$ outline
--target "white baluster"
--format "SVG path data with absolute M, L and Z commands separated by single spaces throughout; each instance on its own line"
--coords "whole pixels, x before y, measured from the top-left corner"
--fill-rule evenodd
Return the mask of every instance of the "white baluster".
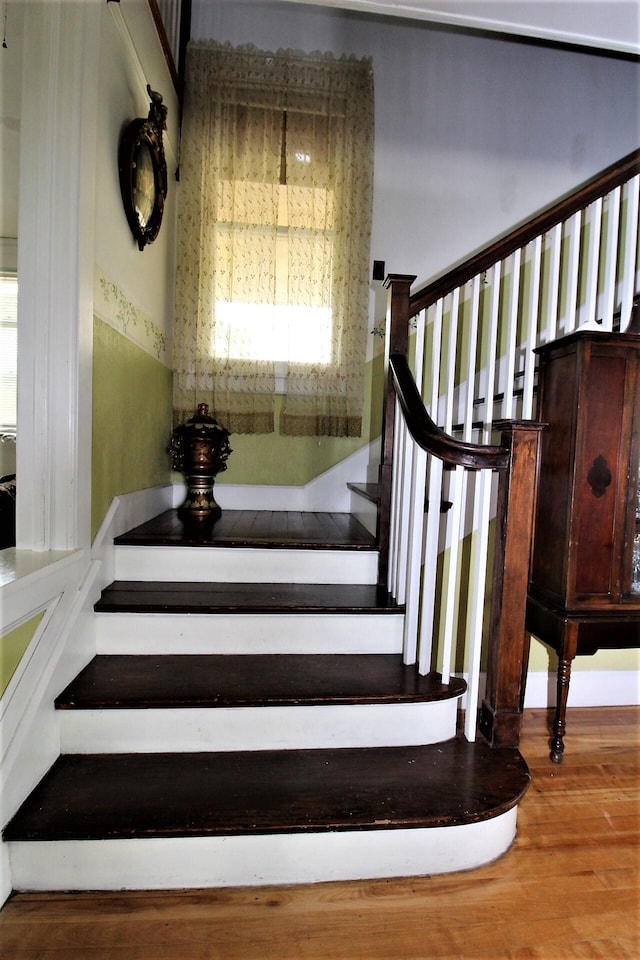
M 409 433 L 404 417 L 402 418 L 400 434 L 401 475 L 398 490 L 398 539 L 397 546 L 398 558 L 395 596 L 399 604 L 405 604 L 406 598 L 407 570 L 410 534 L 409 525 L 411 504 L 410 500 L 414 450 L 415 446 Z
M 534 348 L 537 344 L 542 253 L 542 236 L 538 236 L 530 245 L 531 251 L 531 278 L 527 308 L 523 345 L 524 376 L 521 415 L 523 419 L 530 419 L 533 414 L 533 401 L 535 362 Z
M 569 246 L 566 276 L 567 288 L 567 311 L 565 319 L 565 332 L 570 332 L 574 330 L 577 322 L 577 300 L 579 280 L 580 245 L 581 237 L 582 211 L 578 211 L 567 223 L 567 231 Z
M 600 247 L 602 228 L 602 219 L 603 201 L 600 197 L 589 206 L 589 227 L 588 244 L 586 260 L 586 296 L 584 310 L 584 322 L 593 322 L 597 320 L 596 312 L 599 275 Z
M 606 236 L 604 251 L 603 290 L 600 299 L 599 314 L 603 321 L 603 329 L 611 331 L 613 324 L 613 316 L 615 309 L 615 292 L 618 261 L 618 247 L 620 216 L 621 188 L 617 187 L 607 198 L 607 213 Z
M 485 390 L 486 406 L 483 427 L 483 442 L 488 443 L 491 437 L 494 408 L 494 398 L 496 387 L 496 374 L 500 295 L 500 284 L 502 268 L 502 262 L 497 262 L 492 269 L 491 287 L 489 313 L 489 324 L 487 354 L 486 386 Z
M 513 417 L 513 403 L 518 324 L 518 311 L 520 284 L 520 272 L 522 251 L 518 248 L 511 257 L 511 276 L 509 296 L 509 303 L 507 317 L 507 338 L 505 364 L 504 398 L 502 404 L 502 418 L 509 418 Z
M 540 342 L 550 342 L 556 339 L 558 324 L 559 292 L 560 282 L 561 260 L 563 226 L 561 223 L 553 227 L 549 234 L 550 244 L 550 253 L 548 269 L 548 281 L 546 307 L 546 314 L 544 327 L 541 323 L 541 331 L 546 330 L 546 339 L 540 338 Z
M 476 275 L 471 282 L 471 300 L 469 320 L 469 331 L 467 339 L 467 360 L 465 401 L 463 411 L 463 434 L 462 438 L 464 442 L 470 442 L 472 438 L 474 405 L 475 374 L 477 363 L 479 316 L 480 275 Z
M 399 491 L 401 486 L 402 472 L 402 465 L 400 452 L 402 448 L 400 434 L 404 420 L 400 411 L 398 402 L 396 402 L 395 409 L 393 444 L 393 462 L 394 466 L 392 478 L 392 487 L 390 513 L 389 550 L 389 559 L 387 579 L 387 586 L 390 593 L 395 597 L 397 589 L 398 570 L 399 514 L 400 495 Z
M 442 480 L 443 466 L 441 461 L 433 457 L 428 457 L 428 482 L 427 489 L 428 511 L 426 517 L 424 560 L 422 571 L 422 597 L 418 641 L 418 670 L 423 675 L 430 671 L 433 647 L 437 565 L 440 525 L 440 504 L 442 497 Z M 439 298 L 435 306 L 432 327 L 432 373 L 429 410 L 433 420 L 437 420 L 440 389 L 440 360 L 442 348 L 442 340 L 444 300 Z
M 468 656 L 467 702 L 464 729 L 466 739 L 473 743 L 476 736 L 476 718 L 480 695 L 480 670 L 482 647 L 488 555 L 492 476 L 490 471 L 482 470 L 475 476 L 474 501 L 473 510 L 475 535 L 470 577 L 471 578 L 467 638 Z
M 630 319 L 636 285 L 636 266 L 638 235 L 639 186 L 640 177 L 636 175 L 627 185 L 627 204 L 624 235 L 624 267 L 620 300 L 621 310 L 621 328 L 625 330 Z
M 426 482 L 427 454 L 417 444 L 413 444 L 413 454 L 411 475 L 409 513 L 409 524 L 410 536 L 407 560 L 406 597 L 406 608 L 403 646 L 405 663 L 415 663 L 417 654 L 418 614 L 420 598 L 420 582 L 424 521 L 424 505 Z M 423 377 L 425 323 L 424 310 L 417 318 L 416 332 L 415 375 L 416 384 L 421 384 Z

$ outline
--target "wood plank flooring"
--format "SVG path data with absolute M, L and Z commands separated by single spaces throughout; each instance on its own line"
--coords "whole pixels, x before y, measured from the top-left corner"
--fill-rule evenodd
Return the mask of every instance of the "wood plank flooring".
M 459 960 L 636 960 L 640 954 L 638 903 L 640 819 L 638 801 L 638 726 L 640 711 L 636 708 L 573 709 L 569 711 L 573 746 L 560 767 L 549 763 L 547 741 L 550 716 L 546 710 L 526 711 L 521 749 L 532 773 L 532 785 L 520 805 L 519 834 L 512 850 L 503 858 L 476 871 L 437 877 L 285 887 L 123 893 L 17 894 L 0 912 L 0 957 L 7 960 L 425 960 L 432 957 Z
M 221 517 L 214 524 L 197 520 L 190 522 L 182 520 L 175 510 L 170 510 L 116 538 L 116 544 L 136 545 L 197 546 L 247 546 L 328 549 L 352 549 L 372 550 L 376 548 L 375 539 L 357 519 L 348 513 L 325 512 L 224 510 Z

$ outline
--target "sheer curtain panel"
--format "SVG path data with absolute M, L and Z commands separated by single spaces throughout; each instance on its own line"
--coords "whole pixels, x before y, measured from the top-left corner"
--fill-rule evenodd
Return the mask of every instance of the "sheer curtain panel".
M 174 359 L 174 415 L 180 421 L 204 400 L 231 433 L 273 432 L 276 377 L 285 391 L 280 428 L 285 434 L 348 436 L 360 435 L 368 311 L 368 275 L 373 173 L 373 81 L 370 61 L 280 51 L 276 54 L 198 41 L 189 45 L 182 141 Z

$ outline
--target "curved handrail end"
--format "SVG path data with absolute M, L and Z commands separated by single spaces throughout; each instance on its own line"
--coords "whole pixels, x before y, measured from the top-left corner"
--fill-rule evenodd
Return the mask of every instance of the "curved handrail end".
M 452 466 L 462 466 L 471 470 L 486 469 L 500 470 L 508 467 L 510 455 L 509 446 L 502 445 L 498 446 L 467 443 L 456 440 L 436 425 L 426 410 L 405 356 L 401 354 L 392 354 L 389 359 L 395 390 L 404 413 L 409 431 L 417 444 L 425 450 Z

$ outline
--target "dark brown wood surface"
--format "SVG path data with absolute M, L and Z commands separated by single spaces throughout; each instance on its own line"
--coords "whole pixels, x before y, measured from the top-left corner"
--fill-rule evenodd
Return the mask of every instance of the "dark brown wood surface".
M 554 649 L 558 655 L 556 711 L 550 758 L 558 764 L 563 758 L 566 715 L 573 658 L 581 654 L 592 654 L 601 648 L 626 648 L 637 646 L 640 633 L 640 594 L 631 590 L 631 574 L 636 522 L 640 433 L 640 336 L 633 334 L 579 331 L 536 349 L 540 359 L 538 418 L 546 424 L 542 439 L 530 585 L 526 620 L 527 630 Z
M 394 355 L 389 359 L 397 396 L 402 407 L 409 432 L 420 447 L 450 466 L 459 465 L 469 469 L 506 469 L 509 461 L 509 447 L 467 443 L 459 441 L 447 434 L 434 423 L 427 412 L 405 356 Z
M 176 510 L 170 510 L 115 539 L 116 544 L 135 545 L 206 546 L 247 546 L 300 548 L 373 550 L 377 547 L 375 539 L 355 517 L 346 513 L 254 510 L 228 510 L 224 508 L 224 492 L 222 487 L 215 487 L 215 494 L 223 506 L 222 516 L 212 524 L 197 519 L 191 522 L 182 520 Z
M 464 681 L 455 678 L 445 686 L 438 675 L 419 676 L 415 666 L 405 666 L 400 655 L 312 655 L 278 655 L 241 656 L 225 655 L 97 656 L 56 699 L 57 709 L 105 709 L 179 707 L 291 706 L 305 704 L 391 703 L 440 700 L 460 695 L 465 689 Z
M 610 609 L 614 605 L 633 606 L 634 597 L 629 595 L 633 543 L 635 527 L 640 411 L 638 376 L 640 364 L 640 336 L 581 331 L 539 348 L 540 365 L 538 418 L 547 425 L 543 433 L 531 583 L 532 595 L 572 612 L 581 609 Z
M 224 835 L 421 827 L 474 822 L 509 810 L 526 791 L 530 779 L 526 765 L 516 750 L 492 750 L 484 743 L 471 744 L 459 739 L 428 746 L 173 754 L 69 755 L 60 757 L 3 832 L 4 839 L 84 839 Z
M 541 427 L 531 422 L 501 421 L 494 425 L 502 431 L 502 444 L 510 450 L 509 468 L 500 474 L 496 514 L 485 696 L 482 703 L 479 728 L 483 736 L 494 746 L 518 746 L 520 735 L 529 644 L 525 623 L 531 540 L 534 520 L 536 473 Z
M 393 477 L 393 454 L 395 423 L 395 410 L 396 398 L 390 362 L 391 354 L 406 354 L 408 345 L 408 315 L 410 288 L 417 276 L 393 274 L 384 281 L 388 291 L 387 325 L 385 339 L 384 374 L 384 388 L 381 435 L 381 459 L 378 476 L 379 486 L 379 499 L 377 529 L 377 540 L 379 552 L 378 575 L 378 583 L 382 585 L 387 583 L 389 567 L 390 526 Z
M 370 584 L 321 584 L 185 582 L 167 581 L 115 581 L 103 591 L 100 599 L 95 606 L 96 612 L 223 613 L 267 613 L 282 612 L 320 614 L 328 612 L 394 614 L 402 611 L 385 589 Z

